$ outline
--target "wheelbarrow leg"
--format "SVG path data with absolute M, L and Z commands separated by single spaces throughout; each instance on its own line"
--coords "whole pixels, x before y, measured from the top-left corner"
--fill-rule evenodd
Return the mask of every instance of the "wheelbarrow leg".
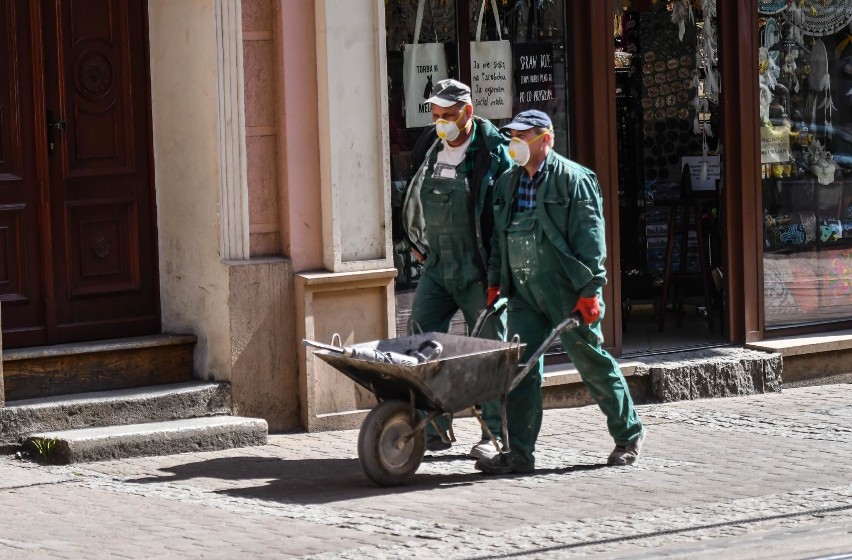
M 508 393 L 505 393 L 500 396 L 500 408 L 501 426 L 503 441 L 503 445 L 501 453 L 506 454 L 510 453 L 510 447 L 508 430 L 507 409 L 507 400 Z
M 448 429 L 446 430 L 442 429 L 434 420 L 439 416 L 441 416 L 441 413 L 430 413 L 430 421 L 432 426 L 441 439 L 445 443 L 453 443 L 456 441 L 452 425 L 452 416 L 448 422 Z
M 480 405 L 476 405 L 470 408 L 473 414 L 479 422 L 481 427 L 483 431 L 488 437 L 490 441 L 494 446 L 498 454 L 501 450 L 501 449 L 498 441 L 483 419 L 482 416 L 482 411 Z

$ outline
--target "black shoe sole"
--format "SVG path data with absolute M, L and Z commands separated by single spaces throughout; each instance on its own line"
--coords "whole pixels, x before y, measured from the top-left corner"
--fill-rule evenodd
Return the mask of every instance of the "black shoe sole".
M 442 441 L 433 443 L 427 444 L 426 450 L 430 452 L 434 452 L 447 450 L 452 447 L 452 443 L 446 443 Z
M 475 468 L 484 474 L 489 475 L 520 474 L 530 474 L 534 472 L 535 468 L 534 464 L 530 465 L 510 465 L 496 467 L 486 466 L 477 461 Z

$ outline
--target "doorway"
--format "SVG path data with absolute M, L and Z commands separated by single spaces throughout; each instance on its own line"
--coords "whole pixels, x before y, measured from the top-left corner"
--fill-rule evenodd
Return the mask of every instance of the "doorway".
M 615 69 L 618 153 L 618 175 L 623 357 L 638 356 L 720 345 L 725 343 L 724 256 L 721 252 L 724 221 L 720 201 L 724 191 L 721 155 L 718 60 L 711 45 L 717 44 L 715 3 L 707 3 L 712 13 L 703 13 L 690 1 L 653 2 L 636 0 L 622 3 L 624 8 L 616 22 Z
M 0 6 L 0 124 L 0 300 L 2 304 L 3 347 L 14 348 L 158 333 L 160 328 L 157 271 L 155 211 L 152 183 L 147 28 L 147 3 L 128 0 L 105 0 L 85 2 L 4 0 Z

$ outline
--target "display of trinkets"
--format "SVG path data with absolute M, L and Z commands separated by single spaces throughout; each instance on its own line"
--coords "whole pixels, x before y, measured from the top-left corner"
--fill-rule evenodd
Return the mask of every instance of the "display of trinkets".
M 696 64 L 694 55 L 696 37 L 694 24 L 686 26 L 683 41 L 678 38 L 678 27 L 672 23 L 670 15 L 664 11 L 642 13 L 640 22 L 642 62 L 641 67 L 642 78 L 641 100 L 643 123 L 645 162 L 644 172 L 646 180 L 679 180 L 680 157 L 687 155 L 698 155 L 699 145 L 688 136 L 681 142 L 668 139 L 665 133 L 670 132 L 677 138 L 680 133 L 687 133 L 690 128 L 689 121 L 692 115 L 689 100 L 696 94 L 693 76 Z

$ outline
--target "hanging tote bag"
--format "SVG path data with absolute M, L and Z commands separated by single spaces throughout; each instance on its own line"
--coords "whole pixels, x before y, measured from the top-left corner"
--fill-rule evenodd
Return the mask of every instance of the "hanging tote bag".
M 502 40 L 501 27 L 496 0 L 490 0 L 499 41 L 481 41 L 481 36 L 486 4 L 489 0 L 483 0 L 480 10 L 475 41 L 470 44 L 471 60 L 471 86 L 473 102 L 476 114 L 489 119 L 512 118 L 512 82 L 513 70 L 511 46 L 509 40 Z
M 425 102 L 432 94 L 434 85 L 448 77 L 448 71 L 444 44 L 436 42 L 419 44 L 419 39 L 423 17 L 425 0 L 419 0 L 417 10 L 413 44 L 406 44 L 404 50 L 403 73 L 406 128 L 422 127 L 432 124 L 430 104 Z

